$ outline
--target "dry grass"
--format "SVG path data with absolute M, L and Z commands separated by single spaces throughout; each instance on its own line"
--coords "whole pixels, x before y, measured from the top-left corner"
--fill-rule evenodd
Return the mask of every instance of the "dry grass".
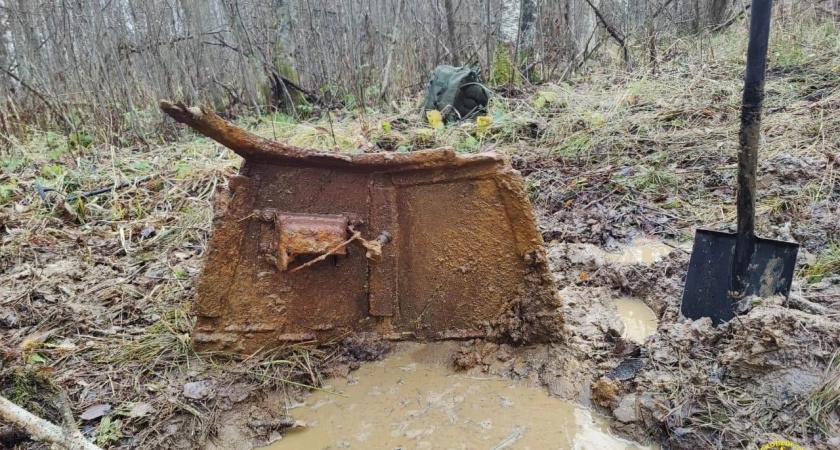
M 818 388 L 813 392 L 808 400 L 808 418 L 815 428 L 830 436 L 836 436 L 840 435 L 840 350 L 834 356 L 831 363 L 827 367 L 824 379 Z

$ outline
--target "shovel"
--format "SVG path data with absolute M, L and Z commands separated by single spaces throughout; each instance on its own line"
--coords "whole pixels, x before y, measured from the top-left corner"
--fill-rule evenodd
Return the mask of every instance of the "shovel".
M 755 194 L 757 158 L 759 144 L 761 111 L 764 94 L 765 67 L 769 36 L 772 0 L 752 0 L 750 29 L 739 141 L 737 213 L 737 233 L 729 233 L 697 228 L 681 305 L 681 314 L 690 320 L 709 316 L 715 326 L 733 319 L 739 309 L 738 304 L 754 296 L 765 297 L 780 294 L 786 297 L 790 290 L 798 248 L 798 243 L 758 238 L 755 234 Z

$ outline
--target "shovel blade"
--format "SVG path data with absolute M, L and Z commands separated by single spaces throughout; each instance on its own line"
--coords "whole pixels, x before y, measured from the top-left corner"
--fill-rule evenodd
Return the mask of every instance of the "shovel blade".
M 732 263 L 736 242 L 736 234 L 702 229 L 697 229 L 682 300 L 681 313 L 684 317 L 694 320 L 709 316 L 715 326 L 731 320 L 736 314 L 734 301 L 729 296 L 732 273 Z M 747 274 L 748 287 L 745 295 L 765 297 L 780 294 L 787 297 L 790 290 L 799 244 L 790 242 L 758 238 Z

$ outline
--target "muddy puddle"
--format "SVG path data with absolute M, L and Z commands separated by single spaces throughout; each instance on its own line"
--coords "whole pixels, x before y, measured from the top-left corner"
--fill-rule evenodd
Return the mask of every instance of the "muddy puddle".
M 624 324 L 624 331 L 621 336 L 630 341 L 640 344 L 644 343 L 647 337 L 655 333 L 658 325 L 658 321 L 655 314 L 645 303 L 640 300 L 631 298 L 616 298 L 615 303 L 617 310 L 617 314 Z
M 356 448 L 361 449 L 596 449 L 612 450 L 651 449 L 614 437 L 609 433 L 607 421 L 586 409 L 552 398 L 541 388 L 530 388 L 519 382 L 499 379 L 469 377 L 455 372 L 451 367 L 450 359 L 453 349 L 452 345 L 436 345 L 405 344 L 384 361 L 364 364 L 345 379 L 331 380 L 327 385 L 336 393 L 316 392 L 305 400 L 304 404 L 294 406 L 287 412 L 296 419 L 306 421 L 308 428 L 289 430 L 283 439 L 263 448 L 271 450 Z
M 606 252 L 604 255 L 606 259 L 621 263 L 639 263 L 652 264 L 660 260 L 674 250 L 674 247 L 663 242 L 648 238 L 640 238 L 633 241 L 631 245 L 625 246 L 615 252 Z

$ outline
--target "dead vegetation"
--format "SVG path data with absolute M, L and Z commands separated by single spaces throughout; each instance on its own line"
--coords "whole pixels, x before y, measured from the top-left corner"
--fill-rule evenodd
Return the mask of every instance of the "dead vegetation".
M 66 392 L 82 431 L 104 447 L 187 448 L 203 445 L 216 432 L 220 414 L 259 392 L 320 385 L 322 373 L 342 374 L 360 360 L 379 358 L 388 346 L 345 344 L 326 348 L 286 348 L 239 359 L 227 355 L 195 354 L 189 344 L 190 298 L 210 228 L 212 194 L 237 170 L 238 156 L 204 139 L 189 138 L 170 144 L 126 148 L 30 129 L 19 138 L 7 136 L 0 151 L 0 367 L 3 393 L 60 424 L 63 415 L 33 379 Z M 597 399 L 621 431 L 640 439 L 652 437 L 674 448 L 748 448 L 773 437 L 794 439 L 813 448 L 832 448 L 837 430 L 838 382 L 840 195 L 840 36 L 834 24 L 791 24 L 772 36 L 758 197 L 759 235 L 802 243 L 792 307 L 771 300 L 720 330 L 701 322 L 677 323 L 676 314 L 687 257 L 679 252 L 651 268 L 614 266 L 559 257 L 552 260 L 561 282 L 568 287 L 614 289 L 643 298 L 661 317 L 660 331 L 642 347 L 650 363 L 633 378 L 613 384 L 617 393 Z M 526 178 L 545 240 L 560 243 L 589 243 L 608 248 L 642 234 L 676 242 L 690 240 L 694 226 L 724 229 L 733 226 L 736 147 L 745 36 L 742 29 L 704 39 L 675 41 L 656 73 L 599 72 L 568 84 L 535 86 L 516 98 L 494 97 L 488 121 L 435 130 L 420 122 L 414 98 L 389 111 L 347 110 L 301 124 L 283 115 L 239 120 L 263 135 L 299 145 L 346 152 L 405 151 L 447 145 L 463 152 L 497 151 L 507 153 Z M 552 371 L 575 370 L 596 380 L 628 356 L 603 339 L 608 329 L 579 321 L 566 350 L 556 350 Z M 581 387 L 543 379 L 555 395 L 575 398 Z M 0 426 L 0 443 L 31 445 L 18 432 Z M 122 187 L 89 197 L 83 193 L 115 185 Z

